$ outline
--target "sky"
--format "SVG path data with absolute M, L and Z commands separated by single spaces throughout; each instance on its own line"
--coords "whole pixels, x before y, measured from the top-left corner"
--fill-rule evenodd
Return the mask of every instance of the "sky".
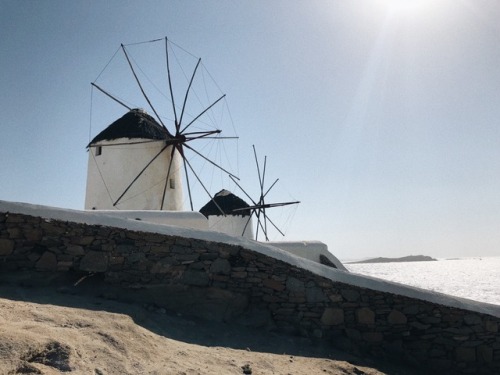
M 258 180 L 252 146 L 256 147 L 261 166 L 266 155 L 266 186 L 279 178 L 267 202 L 299 200 L 301 204 L 267 212 L 286 236 L 273 233 L 271 240 L 317 240 L 325 243 L 338 259 L 357 259 L 376 256 L 393 257 L 422 254 L 442 258 L 453 257 L 500 256 L 500 28 L 500 2 L 480 0 L 227 1 L 18 1 L 0 1 L 0 98 L 3 111 L 0 142 L 0 199 L 82 210 L 84 206 L 89 139 L 124 112 L 90 87 L 104 69 L 107 82 L 113 83 L 114 55 L 121 43 L 128 44 L 166 37 L 201 60 L 223 94 L 231 121 L 228 134 L 236 133 L 239 139 L 226 146 L 237 153 L 237 175 L 251 197 L 259 198 Z M 235 185 L 224 187 L 245 198 Z M 209 183 L 212 195 L 221 188 L 215 183 Z

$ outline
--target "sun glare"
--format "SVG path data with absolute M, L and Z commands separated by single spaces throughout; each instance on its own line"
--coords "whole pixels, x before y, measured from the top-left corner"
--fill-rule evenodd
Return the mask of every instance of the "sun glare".
M 409 15 L 416 14 L 430 10 L 432 8 L 432 4 L 436 2 L 432 0 L 381 0 L 377 2 L 386 8 L 390 13 L 402 15 L 404 14 Z

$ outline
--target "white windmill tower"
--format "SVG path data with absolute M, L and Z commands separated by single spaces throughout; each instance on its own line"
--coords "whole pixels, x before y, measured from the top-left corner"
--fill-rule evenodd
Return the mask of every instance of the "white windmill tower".
M 133 109 L 114 122 L 92 139 L 88 146 L 89 150 L 87 183 L 85 209 L 90 210 L 164 210 L 177 211 L 182 210 L 182 179 L 180 171 L 181 165 L 178 154 L 172 152 L 173 145 L 169 145 L 169 139 L 161 125 L 144 111 L 140 109 Z
M 270 218 L 266 210 L 273 208 L 299 204 L 301 201 L 295 201 L 272 203 L 266 203 L 266 197 L 278 181 L 280 179 L 277 179 L 271 184 L 269 188 L 265 189 L 265 182 L 266 172 L 267 156 L 264 157 L 263 169 L 261 170 L 257 156 L 255 146 L 253 146 L 253 150 L 258 174 L 260 191 L 260 196 L 258 200 L 254 200 L 231 175 L 230 177 L 233 181 L 247 197 L 252 202 L 251 206 L 247 205 L 242 208 L 235 208 L 232 212 L 233 215 L 238 215 L 242 212 L 246 212 L 247 218 L 245 218 L 246 224 L 243 228 L 244 234 L 247 227 L 252 224 L 252 216 L 255 216 L 257 221 L 255 235 L 255 240 L 259 240 L 259 229 L 263 233 L 265 240 L 269 242 L 268 231 L 268 223 L 283 236 L 285 235 Z
M 187 154 L 199 159 L 207 166 L 212 166 L 232 177 L 236 177 L 196 149 L 192 143 L 238 137 L 220 137 L 221 132 L 213 120 L 217 117 L 214 113 L 218 103 L 223 104 L 224 94 L 213 100 L 207 89 L 207 76 L 202 69 L 201 59 L 198 58 L 190 77 L 183 72 L 185 92 L 179 107 L 174 97 L 174 86 L 179 86 L 180 82 L 172 79 L 169 52 L 172 47 L 171 42 L 165 38 L 165 63 L 163 73 L 166 69 L 168 94 L 161 93 L 163 97 L 156 98 L 170 101 L 170 113 L 161 116 L 152 104 L 154 100 L 146 94 L 147 87 L 139 78 L 138 74 L 143 73 L 147 84 L 150 79 L 130 56 L 127 47 L 122 44 L 120 48 L 124 55 L 133 80 L 138 85 L 140 93 L 152 112 L 149 116 L 144 110 L 131 107 L 126 100 L 117 97 L 93 82 L 92 86 L 129 111 L 92 139 L 88 146 L 89 151 L 88 172 L 85 208 L 101 210 L 147 210 L 178 211 L 183 209 L 183 186 L 187 188 L 191 211 L 194 211 L 191 187 L 193 181 L 199 186 L 213 199 L 201 176 L 192 163 L 192 159 Z M 197 73 L 201 70 L 202 74 L 200 78 L 205 98 L 201 97 L 195 88 Z M 164 39 L 132 44 L 132 45 L 158 43 Z M 154 84 L 148 88 L 154 92 L 160 89 Z
M 208 228 L 211 230 L 235 236 L 242 236 L 250 239 L 254 238 L 253 224 L 250 219 L 252 212 L 249 205 L 242 199 L 227 190 L 223 189 L 218 193 L 204 206 L 199 210 L 208 220 Z

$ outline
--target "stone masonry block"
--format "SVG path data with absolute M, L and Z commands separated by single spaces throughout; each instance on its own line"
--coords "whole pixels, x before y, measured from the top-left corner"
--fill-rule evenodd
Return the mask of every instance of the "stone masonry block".
M 108 257 L 107 253 L 100 252 L 94 251 L 89 251 L 82 259 L 80 263 L 80 270 L 84 271 L 93 272 L 105 272 L 108 267 Z
M 356 310 L 356 318 L 358 322 L 358 323 L 362 324 L 371 325 L 375 323 L 375 313 L 369 308 L 365 307 Z
M 476 352 L 475 348 L 463 347 L 458 347 L 460 348 L 456 348 L 455 355 L 456 360 L 460 362 L 472 362 L 476 360 Z
M 51 252 L 47 251 L 43 253 L 43 254 L 36 264 L 36 268 L 42 270 L 50 271 L 54 271 L 57 270 L 57 259 L 55 254 Z
M 290 292 L 295 293 L 301 293 L 305 292 L 305 286 L 304 282 L 293 277 L 288 277 L 288 278 L 286 282 L 286 287 Z
M 392 310 L 389 314 L 387 319 L 388 321 L 388 323 L 397 325 L 400 324 L 406 324 L 407 322 L 407 318 L 404 314 L 397 310 Z
M 281 282 L 276 280 L 270 279 L 264 279 L 262 282 L 264 286 L 277 291 L 281 291 L 285 289 L 285 285 Z
M 228 275 L 231 273 L 231 266 L 228 260 L 219 258 L 212 262 L 211 266 L 210 267 L 210 272 L 215 274 L 219 274 Z
M 308 303 L 313 303 L 324 302 L 328 300 L 321 288 L 315 287 L 309 287 L 311 288 L 306 288 L 306 299 Z
M 321 317 L 321 323 L 325 325 L 338 325 L 344 323 L 344 312 L 342 309 L 338 308 L 326 308 L 323 313 Z
M 15 243 L 13 240 L 5 239 L 0 239 L 0 256 L 10 255 L 13 251 Z

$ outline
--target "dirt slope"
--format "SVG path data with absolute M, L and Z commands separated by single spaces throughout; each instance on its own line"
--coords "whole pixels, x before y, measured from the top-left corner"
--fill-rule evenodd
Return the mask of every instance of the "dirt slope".
M 95 296 L 68 294 L 67 290 L 44 288 L 25 288 L 0 286 L 0 374 L 92 374 L 96 375 L 151 374 L 281 374 L 307 375 L 318 374 L 405 374 L 412 373 L 400 368 L 372 363 L 326 348 L 318 347 L 306 339 L 290 337 L 238 326 L 230 326 L 223 323 L 200 321 L 170 313 L 160 308 L 123 303 Z

